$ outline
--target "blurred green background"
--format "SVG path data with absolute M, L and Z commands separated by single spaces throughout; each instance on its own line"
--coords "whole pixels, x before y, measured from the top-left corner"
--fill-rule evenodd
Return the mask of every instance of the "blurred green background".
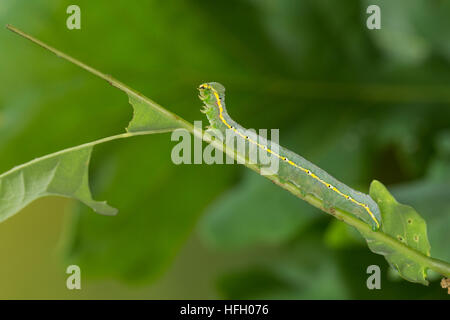
M 344 1 L 332 0 L 124 1 L 53 1 L 1 0 L 0 5 L 0 25 L 11 24 L 94 67 L 121 80 L 187 120 L 205 120 L 196 89 L 201 82 L 218 81 L 226 86 L 228 111 L 235 120 L 249 128 L 280 128 L 280 143 L 312 161 L 348 185 L 367 193 L 371 179 L 383 181 L 400 201 L 414 206 L 427 221 L 432 256 L 450 261 L 450 11 L 449 0 Z M 388 299 L 393 298 L 414 299 L 447 298 L 435 274 L 429 287 L 403 282 L 390 271 L 384 258 L 370 252 L 360 236 L 343 224 L 322 213 L 241 166 L 174 165 L 169 158 L 173 145 L 169 134 L 138 137 L 101 145 L 94 150 L 91 168 L 91 185 L 96 200 L 106 200 L 121 211 L 116 217 L 103 217 L 74 201 L 58 198 L 41 199 L 0 225 L 0 299 L 149 298 L 186 298 Z M 42 155 L 124 131 L 132 114 L 126 95 L 99 79 L 2 28 L 0 38 L 0 173 Z M 65 286 L 67 265 L 75 263 L 82 268 L 82 291 L 68 291 Z M 366 7 L 372 3 L 381 6 L 382 30 L 366 29 Z M 382 289 L 370 291 L 366 286 L 366 268 L 374 263 L 382 269 Z M 74 3 L 81 7 L 82 30 L 66 29 L 66 7 Z

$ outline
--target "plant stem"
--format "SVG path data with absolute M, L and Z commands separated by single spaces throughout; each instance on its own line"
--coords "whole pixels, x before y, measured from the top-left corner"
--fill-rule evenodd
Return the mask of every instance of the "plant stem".
M 173 113 L 162 107 L 160 105 L 131 88 L 109 75 L 103 73 L 60 51 L 29 35 L 9 24 L 5 26 L 9 30 L 25 38 L 60 57 L 72 63 L 106 81 L 111 85 L 117 88 L 131 96 L 141 101 L 150 105 L 157 110 L 169 118 L 176 121 L 183 127 L 187 128 L 187 129 L 192 127 L 192 125 L 183 119 Z
M 264 176 L 279 186 L 321 210 L 334 216 L 338 219 L 358 229 L 361 233 L 365 234 L 378 241 L 382 242 L 406 257 L 433 270 L 446 277 L 450 277 L 450 264 L 440 260 L 429 257 L 406 245 L 379 230 L 377 231 L 372 231 L 369 225 L 355 217 L 351 213 L 335 208 L 328 208 L 324 206 L 323 201 L 310 194 L 304 196 L 297 187 L 289 183 L 282 182 L 274 175 Z M 190 123 L 165 109 L 150 99 L 112 77 L 101 72 L 44 43 L 16 28 L 10 25 L 6 25 L 7 29 L 35 43 L 62 58 L 74 64 L 106 81 L 113 86 L 143 102 L 148 104 L 169 118 L 179 123 L 180 126 L 184 128 L 197 137 L 209 143 L 229 156 L 239 160 L 245 160 L 242 156 L 224 146 L 222 142 L 215 140 L 206 132 L 201 129 L 196 128 Z M 141 135 L 151 134 L 172 131 L 170 130 L 162 130 L 158 131 L 145 131 L 130 133 L 126 133 L 101 139 L 82 145 L 57 152 L 32 161 L 36 161 L 62 153 L 88 146 L 92 146 L 101 143 L 117 139 Z M 248 163 L 248 161 L 243 161 L 244 165 L 256 172 L 260 173 L 258 166 Z M 11 171 L 21 168 L 21 165 L 12 169 Z

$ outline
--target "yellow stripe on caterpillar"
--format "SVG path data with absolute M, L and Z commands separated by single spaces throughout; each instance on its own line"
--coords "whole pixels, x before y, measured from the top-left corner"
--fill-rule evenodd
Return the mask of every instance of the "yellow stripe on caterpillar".
M 347 200 L 363 208 L 369 215 L 373 221 L 376 224 L 377 230 L 381 225 L 367 204 L 359 202 L 322 179 L 308 169 L 304 168 L 296 163 L 277 153 L 267 147 L 260 144 L 254 141 L 244 134 L 240 132 L 226 121 L 225 117 L 223 116 L 224 110 L 223 104 L 219 94 L 215 88 L 208 83 L 200 84 L 200 89 L 209 89 L 213 94 L 217 104 L 219 111 L 219 119 L 227 128 L 231 129 L 235 132 L 240 136 L 250 142 L 267 152 L 274 155 L 292 166 L 301 170 L 307 174 L 311 177 L 339 195 L 343 197 Z

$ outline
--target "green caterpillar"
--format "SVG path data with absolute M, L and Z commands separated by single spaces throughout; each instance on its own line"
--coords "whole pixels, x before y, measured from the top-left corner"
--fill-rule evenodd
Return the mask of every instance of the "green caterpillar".
M 281 181 L 287 181 L 295 185 L 305 194 L 311 194 L 323 201 L 325 206 L 337 208 L 351 213 L 371 226 L 373 230 L 379 230 L 381 223 L 381 215 L 378 206 L 370 196 L 354 190 L 336 179 L 315 165 L 293 152 L 277 145 L 277 152 L 272 146 L 272 141 L 262 142 L 266 140 L 258 135 L 257 138 L 251 137 L 247 134 L 247 130 L 230 118 L 226 111 L 225 104 L 225 87 L 219 83 L 212 82 L 200 85 L 199 89 L 200 93 L 199 97 L 205 103 L 205 112 L 212 128 L 217 129 L 224 135 L 227 130 L 231 130 L 240 139 L 244 139 L 248 145 L 253 145 L 280 159 L 279 169 L 277 173 Z

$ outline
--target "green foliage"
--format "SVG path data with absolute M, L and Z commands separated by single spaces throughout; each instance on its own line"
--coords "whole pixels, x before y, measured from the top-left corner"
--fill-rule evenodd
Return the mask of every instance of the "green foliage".
M 310 232 L 306 236 L 291 243 L 287 249 L 271 255 L 265 260 L 239 271 L 230 271 L 218 279 L 217 286 L 222 298 L 231 299 L 344 299 L 349 297 L 348 287 L 341 276 L 341 271 L 331 250 L 324 247 L 320 240 L 320 235 L 315 232 Z
M 266 245 L 276 245 L 287 241 L 296 235 L 301 229 L 305 228 L 318 217 L 318 210 L 288 193 L 254 173 L 251 172 L 245 175 L 241 183 L 217 200 L 206 210 L 205 215 L 200 224 L 200 234 L 207 245 L 212 248 L 234 250 L 261 244 Z M 278 210 L 282 206 L 284 210 Z
M 428 299 L 433 296 L 440 297 L 444 296 L 439 285 L 421 286 L 407 281 L 395 282 L 389 279 L 387 272 L 382 272 L 381 277 L 382 290 L 367 290 L 366 283 L 368 275 L 365 269 L 370 265 L 379 265 L 383 271 L 384 258 L 369 251 L 366 246 L 362 247 L 355 246 L 355 242 L 350 246 L 338 248 L 330 248 L 321 241 L 324 224 L 320 223 L 311 226 L 297 238 L 277 250 L 263 249 L 264 255 L 255 257 L 243 267 L 234 268 L 225 272 L 217 278 L 216 284 L 221 298 L 234 299 L 354 299 L 396 299 L 400 296 L 404 299 Z
M 132 106 L 134 111 L 132 120 L 131 120 L 127 129 L 128 132 L 137 132 L 153 130 L 173 130 L 181 127 L 179 123 L 175 120 L 160 111 L 162 110 L 157 109 L 147 102 L 135 97 L 136 96 L 129 95 L 129 101 Z
M 0 176 L 0 221 L 5 220 L 19 211 L 31 202 L 41 197 L 52 195 L 56 195 L 70 197 L 77 199 L 89 206 L 96 212 L 107 215 L 115 215 L 117 210 L 109 206 L 104 202 L 93 201 L 89 187 L 88 168 L 92 150 L 92 146 L 86 146 L 64 151 L 38 159 L 15 168 L 1 175 Z
M 398 203 L 385 187 L 379 181 L 373 181 L 370 188 L 370 195 L 378 204 L 382 213 L 383 223 L 382 231 L 409 247 L 427 256 L 430 256 L 430 246 L 427 235 L 426 222 L 412 207 Z M 409 281 L 421 283 L 427 285 L 426 274 L 427 266 L 410 257 L 403 252 L 396 250 L 385 243 L 375 240 L 370 235 L 366 235 L 368 246 L 373 252 L 384 255 L 391 266 L 398 271 L 401 276 Z
M 52 195 L 70 197 L 79 200 L 90 207 L 96 212 L 106 215 L 113 215 L 117 214 L 117 209 L 111 207 L 104 202 L 93 201 L 89 185 L 89 164 L 93 147 L 98 144 L 120 138 L 131 137 L 133 132 L 139 132 L 139 134 L 149 134 L 170 131 L 182 127 L 175 120 L 161 113 L 157 106 L 130 95 L 130 101 L 135 111 L 134 116 L 128 128 L 129 134 L 113 136 L 90 143 L 51 154 L 34 160 L 14 168 L 0 176 L 0 222 L 13 215 L 33 201 L 39 198 Z
M 399 205 L 388 193 L 382 184 L 374 180 L 371 186 L 371 197 L 377 201 L 383 211 L 386 218 L 399 217 L 404 220 L 390 222 L 383 230 L 385 234 L 369 232 L 368 225 L 355 218 L 352 213 L 336 207 L 331 210 L 325 203 L 326 199 L 318 198 L 311 195 L 306 197 L 303 190 L 283 183 L 285 179 L 273 174 L 269 179 L 298 197 L 304 199 L 312 205 L 334 215 L 338 218 L 355 227 L 367 238 L 370 248 L 375 252 L 385 255 L 388 260 L 399 272 L 407 280 L 425 283 L 426 269 L 432 262 L 414 254 L 414 249 L 429 256 L 429 244 L 426 235 L 425 223 L 412 208 Z M 118 81 L 91 68 L 63 53 L 58 51 L 12 27 L 8 25 L 9 29 L 42 46 L 50 51 L 106 80 L 110 83 L 130 96 L 130 102 L 135 110 L 134 117 L 130 126 L 141 134 L 150 134 L 158 131 L 149 129 L 155 129 L 172 130 L 178 127 L 188 129 L 193 135 L 195 131 L 193 126 L 187 123 L 182 119 L 159 106 L 149 99 L 134 91 Z M 80 194 L 87 196 L 90 202 L 90 192 L 87 186 L 88 179 L 85 168 L 84 172 L 79 172 L 75 169 L 75 178 L 79 178 L 76 174 L 81 175 L 83 186 L 80 190 L 71 190 L 76 197 Z M 444 267 L 435 269 L 433 265 L 429 267 L 445 275 L 450 274 L 449 267 L 446 263 L 437 262 Z M 129 133 L 122 135 L 109 137 L 87 145 L 97 144 L 107 141 L 130 136 L 133 134 Z M 138 269 L 126 270 L 125 276 L 130 279 L 136 275 L 141 275 L 140 265 Z M 59 162 L 55 162 L 51 171 L 45 173 L 45 175 L 57 176 Z M 403 248 L 388 238 L 395 233 L 398 242 L 406 244 Z M 398 207 L 409 210 L 407 214 L 396 213 Z M 402 226 L 402 222 L 412 230 L 397 230 Z M 420 267 L 422 279 L 417 277 L 417 263 Z M 49 187 L 52 191 L 53 180 L 45 179 Z M 211 142 L 214 146 L 222 148 L 222 142 Z M 56 181 L 56 185 L 63 189 L 65 181 L 60 182 Z M 259 172 L 259 169 L 249 164 L 244 165 Z M 13 186 L 13 191 L 6 189 L 5 195 L 11 194 L 15 191 Z M 26 198 L 26 193 L 22 192 L 21 198 Z M 15 188 L 26 186 L 26 182 Z M 286 227 L 282 225 L 281 230 L 285 232 Z M 63 169 L 69 169 L 63 162 Z M 230 151 L 229 156 L 234 155 L 234 151 Z M 396 205 L 396 209 L 391 210 L 392 205 Z M 20 173 L 21 180 L 26 179 Z M 157 272 L 159 268 L 154 268 L 153 272 Z M 45 157 L 36 161 L 41 162 Z M 72 180 L 67 184 L 71 186 Z
M 201 119 L 200 104 L 194 92 L 199 83 L 215 80 L 224 83 L 231 93 L 228 103 L 236 120 L 247 127 L 281 129 L 280 141 L 356 189 L 365 191 L 373 177 L 384 182 L 396 199 L 417 209 L 427 222 L 432 256 L 449 261 L 449 226 L 448 160 L 442 143 L 450 118 L 448 84 L 450 80 L 447 29 L 448 3 L 419 0 L 337 2 L 314 0 L 249 1 L 237 0 L 214 2 L 197 1 L 168 3 L 153 1 L 132 4 L 126 1 L 80 1 L 84 23 L 81 32 L 67 30 L 64 26 L 68 2 L 4 0 L 0 6 L 0 22 L 14 24 L 74 56 L 111 74 L 150 96 L 190 121 Z M 234 166 L 175 166 L 170 163 L 170 145 L 167 134 L 113 142 L 95 147 L 91 163 L 90 182 L 95 198 L 106 199 L 121 211 L 113 218 L 93 214 L 89 208 L 78 206 L 70 224 L 74 229 L 62 234 L 70 243 L 67 254 L 89 272 L 86 277 L 119 278 L 143 283 L 167 272 L 200 218 L 212 221 L 221 200 L 229 215 L 220 235 L 231 234 L 238 215 L 225 205 L 252 193 L 259 179 L 264 196 L 293 198 L 258 176 L 253 184 L 246 183 L 250 176 Z M 38 156 L 114 134 L 129 123 L 130 111 L 124 94 L 3 30 L 0 35 L 0 66 L 0 172 Z M 365 266 L 375 263 L 386 273 L 384 259 L 353 241 L 339 243 L 328 238 L 327 244 L 341 247 L 317 258 L 318 264 L 341 270 L 335 273 L 331 283 L 346 283 L 344 298 L 442 298 L 442 292 L 434 282 L 429 288 L 403 282 L 395 283 L 383 276 L 383 291 L 367 291 Z M 260 227 L 261 232 L 242 227 L 233 241 L 253 249 L 264 244 L 273 246 L 273 250 L 295 251 L 289 244 L 295 236 L 301 240 L 311 224 L 288 227 L 275 239 L 265 239 L 266 224 L 248 219 L 248 224 Z M 378 3 L 382 6 L 383 28 L 373 33 L 365 28 L 365 7 Z M 327 215 L 321 215 L 324 223 L 314 226 L 322 237 L 332 231 L 333 239 L 354 238 L 351 228 L 329 228 Z M 289 216 L 293 226 L 303 220 L 303 209 L 298 208 L 301 218 L 281 212 L 293 210 L 293 202 L 281 200 L 277 209 L 285 226 Z M 301 275 L 325 284 L 328 274 L 301 267 Z M 254 273 L 262 280 L 261 268 L 236 266 L 232 273 L 243 270 L 242 282 Z M 59 229 L 55 222 L 35 218 L 35 230 Z M 262 198 L 247 207 L 264 216 L 269 202 Z M 196 267 L 201 282 L 211 266 L 200 263 Z M 255 297 L 256 293 L 238 293 L 249 289 L 235 286 L 233 296 Z M 285 260 L 305 259 L 310 252 L 297 251 Z M 163 288 L 160 292 L 179 292 L 184 283 Z M 335 297 L 323 287 L 316 287 L 322 297 Z M 13 248 L 28 257 L 28 251 L 17 246 Z M 42 217 L 46 212 L 35 211 L 32 217 Z M 281 269 L 280 278 L 289 275 L 289 270 Z M 254 254 L 256 258 L 267 255 L 265 250 Z M 293 299 L 300 296 L 301 291 L 291 291 Z M 258 219 L 258 214 L 245 212 L 243 219 L 251 215 Z M 222 258 L 221 245 L 214 253 Z M 22 262 L 28 265 L 36 262 L 31 258 Z M 2 250 L 3 260 L 11 254 Z M 15 278 L 22 279 L 22 273 L 16 271 Z M 195 252 L 203 252 L 198 244 Z
M 427 222 L 428 236 L 432 244 L 432 256 L 446 261 L 450 260 L 450 252 L 447 245 L 449 239 L 448 232 L 448 226 L 450 222 L 450 205 L 448 199 L 450 199 L 450 146 L 449 148 L 450 137 L 447 131 L 437 134 L 435 146 L 437 155 L 429 166 L 425 177 L 412 183 L 405 183 L 397 186 L 392 190 L 395 197 L 404 203 L 408 203 L 419 211 Z
M 417 0 L 409 1 L 407 6 L 404 1 L 397 1 L 381 0 L 373 1 L 365 0 L 364 3 L 368 5 L 373 4 L 377 4 L 382 8 L 383 20 L 383 28 L 378 32 L 370 33 L 379 47 L 398 64 L 419 64 L 431 56 L 434 52 L 448 59 L 450 58 L 450 48 L 443 37 L 441 30 L 448 30 L 450 27 L 450 22 L 446 17 L 450 9 L 449 2 L 443 2 L 435 6 L 432 2 Z

